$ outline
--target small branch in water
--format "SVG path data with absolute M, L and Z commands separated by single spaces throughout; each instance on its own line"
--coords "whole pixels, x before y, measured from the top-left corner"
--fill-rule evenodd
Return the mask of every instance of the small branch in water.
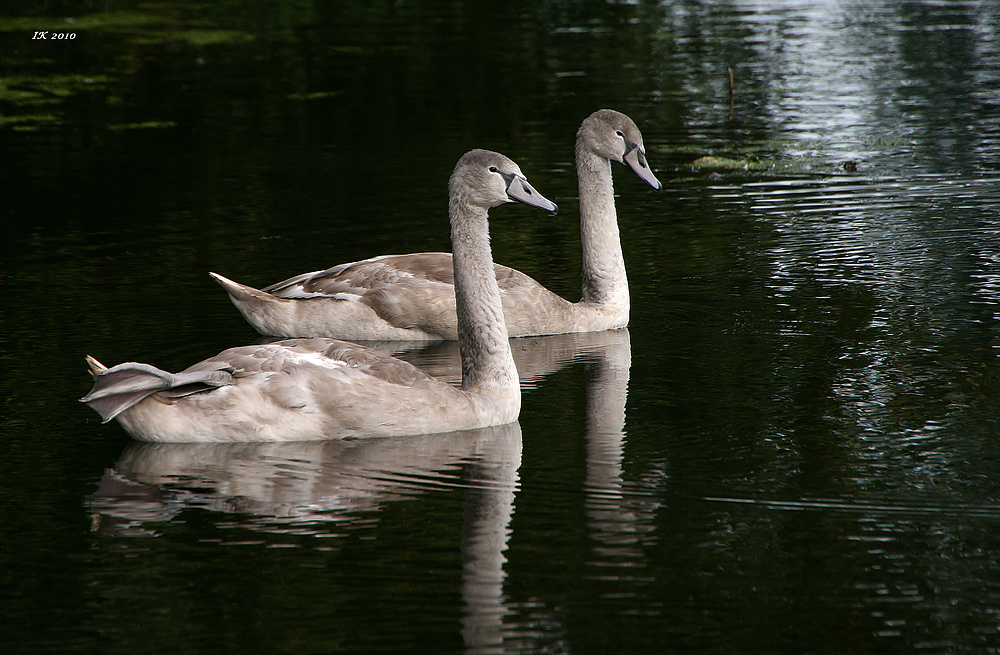
M 734 106 L 734 76 L 732 66 L 728 67 L 729 84 L 730 104 L 730 108 L 729 117 L 731 120 L 733 116 Z

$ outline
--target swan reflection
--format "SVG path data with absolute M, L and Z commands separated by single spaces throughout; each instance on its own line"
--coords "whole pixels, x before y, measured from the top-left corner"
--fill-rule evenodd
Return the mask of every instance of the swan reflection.
M 652 517 L 656 507 L 652 497 L 639 498 L 628 490 L 622 476 L 625 442 L 625 415 L 631 364 L 630 336 L 627 329 L 598 332 L 511 339 L 511 346 L 523 391 L 532 391 L 547 376 L 574 362 L 583 362 L 586 382 L 586 449 L 585 508 L 591 540 L 595 541 L 594 553 L 597 561 L 638 564 L 642 554 L 639 547 L 641 537 L 652 530 Z M 437 377 L 456 385 L 461 379 L 461 367 L 457 342 L 448 341 L 429 345 L 421 343 L 380 342 L 377 346 Z
M 169 521 L 186 508 L 201 508 L 217 512 L 251 514 L 254 519 L 244 528 L 286 532 L 297 526 L 314 535 L 340 522 L 358 521 L 362 515 L 395 500 L 402 500 L 440 486 L 462 486 L 465 492 L 462 546 L 463 635 L 471 652 L 485 652 L 500 643 L 502 618 L 506 612 L 503 598 L 504 562 L 521 458 L 521 430 L 518 422 L 504 426 L 432 435 L 351 441 L 211 444 L 175 444 L 129 443 L 115 467 L 105 472 L 98 489 L 87 501 L 96 529 L 114 535 L 156 535 L 155 529 L 145 524 Z
M 631 363 L 630 341 L 626 330 L 624 337 L 608 343 L 605 347 L 593 350 L 585 363 L 586 387 L 586 449 L 585 508 L 590 536 L 598 545 L 594 548 L 597 561 L 612 559 L 638 564 L 643 556 L 640 539 L 642 535 L 651 531 L 656 504 L 651 497 L 641 500 L 627 490 L 622 471 L 624 458 L 626 405 Z
M 86 500 L 97 531 L 119 536 L 158 535 L 156 524 L 171 521 L 189 507 L 240 516 L 240 527 L 258 531 L 329 536 L 371 519 L 371 514 L 393 501 L 409 499 L 435 489 L 460 487 L 465 497 L 462 536 L 462 636 L 469 653 L 503 652 L 505 624 L 516 610 L 504 592 L 505 563 L 521 458 L 522 435 L 519 423 L 505 426 L 423 436 L 322 442 L 175 444 L 130 442 L 113 468 L 106 471 L 96 492 Z M 583 362 L 586 378 L 587 469 L 583 500 L 596 561 L 625 558 L 634 564 L 642 559 L 639 538 L 652 522 L 625 487 L 622 476 L 625 408 L 630 365 L 630 344 L 627 329 L 608 332 L 516 339 L 511 342 L 524 388 L 532 389 L 544 377 L 574 362 Z M 454 341 L 409 351 L 393 343 L 392 351 L 441 379 L 460 379 L 460 361 Z M 508 640 L 526 626 L 506 625 Z

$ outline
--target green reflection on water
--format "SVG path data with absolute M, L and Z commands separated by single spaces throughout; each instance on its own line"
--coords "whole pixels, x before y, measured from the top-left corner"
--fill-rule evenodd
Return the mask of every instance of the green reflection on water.
M 37 56 L 36 48 L 50 48 L 67 57 L 18 57 L 20 49 L 8 58 L 8 70 L 24 70 L 30 73 L 0 76 L 0 128 L 8 126 L 17 131 L 30 131 L 62 124 L 66 121 L 64 105 L 68 100 L 85 93 L 103 92 L 144 70 L 142 62 L 154 54 L 148 48 L 179 44 L 198 49 L 208 46 L 236 45 L 253 41 L 257 37 L 244 31 L 210 26 L 211 21 L 202 17 L 181 15 L 181 7 L 165 3 L 139 5 L 139 10 L 100 12 L 68 18 L 26 17 L 0 18 L 0 33 L 20 34 L 31 48 L 23 46 L 25 51 Z M 159 120 L 112 124 L 109 129 L 130 129 L 172 126 Z M 105 50 L 116 50 L 122 53 L 114 58 L 115 65 L 94 68 L 83 63 L 95 57 L 101 61 Z M 54 111 L 44 113 L 32 112 L 29 108 L 38 106 L 52 107 Z M 66 58 L 73 60 L 71 67 L 84 70 L 74 73 L 66 73 Z M 106 105 L 120 104 L 120 98 L 110 95 L 106 97 Z M 3 112 L 4 105 L 14 109 Z M 63 49 L 75 49 L 67 54 Z
M 163 25 L 168 19 L 163 16 L 147 13 L 118 11 L 114 12 L 88 14 L 75 18 L 67 18 L 59 19 L 39 17 L 28 17 L 0 18 L 0 32 L 22 32 L 31 33 L 40 31 L 59 32 L 71 32 L 93 30 L 114 30 L 122 28 L 135 28 L 139 27 L 148 28 L 154 25 Z

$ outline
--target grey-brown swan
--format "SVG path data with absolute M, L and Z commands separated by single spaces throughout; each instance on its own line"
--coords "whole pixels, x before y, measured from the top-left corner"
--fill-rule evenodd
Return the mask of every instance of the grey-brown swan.
M 424 340 L 455 339 L 458 335 L 450 253 L 427 252 L 376 257 L 294 277 L 260 290 L 240 284 L 215 273 L 210 274 L 227 290 L 233 303 L 256 330 L 265 335 L 288 337 L 322 336 L 359 340 Z M 527 275 L 506 266 L 495 265 L 509 335 L 513 337 L 595 331 L 627 326 L 630 308 L 629 291 L 617 220 L 610 161 L 622 162 L 657 191 L 661 185 L 647 164 L 641 133 L 629 117 L 614 110 L 598 110 L 583 121 L 577 133 L 575 154 L 580 202 L 582 257 L 582 298 L 574 304 L 553 293 Z
M 553 212 L 558 208 L 531 187 L 515 163 L 499 153 L 473 149 L 459 160 L 449 182 L 449 210 L 453 251 L 458 339 L 461 346 L 463 379 L 460 388 L 435 379 L 407 363 L 373 349 L 327 338 L 292 339 L 261 345 L 232 348 L 176 374 L 131 361 L 108 369 L 88 356 L 96 384 L 82 400 L 100 413 L 105 422 L 115 418 L 132 437 L 151 442 L 292 441 L 333 438 L 423 434 L 502 425 L 516 420 L 520 409 L 519 379 L 511 353 L 489 242 L 487 209 L 515 200 Z

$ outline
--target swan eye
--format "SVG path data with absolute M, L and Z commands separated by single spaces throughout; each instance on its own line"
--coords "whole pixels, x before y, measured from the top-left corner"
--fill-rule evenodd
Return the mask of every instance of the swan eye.
M 620 137 L 624 139 L 624 133 L 620 130 L 616 130 L 615 134 Z
M 493 173 L 498 173 L 499 171 L 499 169 L 495 166 L 490 166 L 488 170 Z

